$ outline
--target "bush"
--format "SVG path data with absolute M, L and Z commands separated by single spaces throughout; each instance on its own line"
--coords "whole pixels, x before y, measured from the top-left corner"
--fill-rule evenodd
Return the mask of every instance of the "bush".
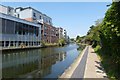
M 44 47 L 46 46 L 44 41 L 41 41 L 41 46 Z
M 60 46 L 64 46 L 66 44 L 65 39 L 59 39 L 59 43 L 58 41 L 59 45 Z

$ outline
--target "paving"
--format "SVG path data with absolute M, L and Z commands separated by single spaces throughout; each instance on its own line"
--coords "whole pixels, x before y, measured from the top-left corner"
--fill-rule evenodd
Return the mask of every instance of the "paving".
M 97 80 L 97 79 L 101 80 L 99 79 L 104 80 L 108 80 L 107 76 L 103 68 L 102 68 L 100 60 L 99 61 L 98 57 L 96 53 L 94 53 L 94 49 L 90 46 L 87 46 L 83 51 L 81 55 L 82 56 L 79 56 L 69 68 L 58 78 L 76 78 L 83 79 L 87 80 L 85 79 L 90 79 L 92 80 L 93 78 Z
M 79 64 L 73 73 L 71 77 L 72 78 L 83 78 L 84 77 L 84 73 L 87 59 L 88 51 L 88 46 L 86 50 L 87 51 L 85 51 L 83 56 Z
M 90 46 L 89 45 L 89 49 L 88 53 L 89 53 L 87 57 L 87 59 L 85 71 L 84 78 L 100 78 L 104 79 L 102 78 L 107 79 L 107 76 L 103 68 L 102 68 L 100 60 L 99 60 L 97 55 L 94 51 L 94 49 Z

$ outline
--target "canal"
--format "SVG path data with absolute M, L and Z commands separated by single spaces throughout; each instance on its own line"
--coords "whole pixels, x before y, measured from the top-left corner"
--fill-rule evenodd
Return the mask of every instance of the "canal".
M 63 47 L 57 47 L 43 48 L 39 49 L 25 50 L 5 52 L 2 53 L 2 77 L 5 78 L 56 78 L 64 72 L 65 70 L 66 69 L 72 64 L 76 57 L 80 54 L 81 50 L 82 49 L 78 49 L 81 48 L 76 44 L 70 44 L 68 45 L 67 45 Z

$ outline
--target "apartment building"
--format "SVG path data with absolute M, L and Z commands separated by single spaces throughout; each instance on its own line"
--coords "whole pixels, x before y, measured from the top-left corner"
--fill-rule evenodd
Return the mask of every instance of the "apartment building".
M 1 25 L 0 29 L 1 27 L 0 31 L 1 29 L 0 34 L 0 43 L 3 45 L 0 45 L 4 48 L 9 48 L 14 46 L 15 47 L 25 47 L 36 46 L 40 46 L 41 36 L 41 25 L 33 23 L 34 22 L 31 22 L 18 18 L 15 17 L 14 14 L 11 14 L 8 12 L 5 11 L 8 10 L 7 8 L 10 8 L 8 7 L 7 7 L 0 5 L 0 19 Z M 5 10 L 3 10 L 3 9 L 7 9 Z M 12 7 L 11 9 L 13 9 Z M 2 9 L 3 11 L 1 11 Z
M 18 47 L 22 44 L 26 45 L 24 46 L 29 46 L 40 45 L 40 42 L 43 41 L 47 43 L 57 43 L 59 39 L 64 38 L 66 38 L 67 34 L 67 31 L 60 27 L 58 28 L 54 27 L 52 22 L 52 18 L 31 7 L 20 7 L 14 8 L 7 6 L 0 5 L 0 19 L 2 23 L 2 27 L 0 27 L 1 29 L 2 37 L 1 36 L 0 42 L 1 42 L 3 47 L 14 46 Z M 8 30 L 9 29 L 11 30 Z
M 51 27 L 51 43 L 57 43 L 59 38 L 58 39 L 58 35 L 56 35 L 56 29 L 58 28 L 54 27 Z
M 52 43 L 51 40 L 52 42 L 52 40 L 51 36 L 52 37 L 51 33 L 53 28 L 52 21 L 52 19 L 48 16 L 44 14 L 43 15 L 43 22 L 42 31 L 43 29 L 42 34 L 42 41 L 47 42 L 45 43 Z M 54 43 L 56 42 L 53 42 L 53 44 Z
M 16 17 L 26 20 L 32 22 L 36 23 L 42 26 L 41 32 L 42 40 L 43 41 L 47 43 L 52 43 L 57 42 L 51 39 L 53 39 L 51 33 L 54 33 L 51 31 L 55 28 L 52 26 L 52 19 L 48 16 L 47 15 L 42 13 L 39 11 L 38 11 L 31 7 L 21 8 L 23 7 L 19 7 L 15 9 Z
M 63 35 L 63 28 L 59 27 L 58 30 L 59 35 L 59 39 L 64 38 Z
M 66 41 L 67 39 L 67 32 L 64 28 L 63 32 L 63 36 Z

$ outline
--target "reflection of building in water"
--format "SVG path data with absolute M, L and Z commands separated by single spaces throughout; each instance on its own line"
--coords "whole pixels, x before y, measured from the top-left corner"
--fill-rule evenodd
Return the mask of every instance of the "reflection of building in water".
M 66 57 L 66 52 L 62 52 L 64 53 L 59 53 L 58 61 L 64 61 Z
M 2 57 L 3 55 L 2 60 L 2 77 L 8 78 L 12 77 L 13 78 L 18 77 L 18 76 L 27 74 L 37 69 L 38 69 L 38 64 L 39 66 L 38 62 L 41 58 L 40 57 L 39 51 L 40 52 L 39 50 L 33 50 L 35 51 L 29 50 L 31 51 L 24 51 L 17 53 L 19 52 L 15 52 L 8 54 L 3 54 Z
M 49 53 L 45 51 L 44 52 L 46 53 L 42 54 L 44 53 L 41 54 L 42 51 L 40 50 L 29 50 L 31 51 L 26 50 L 28 51 L 14 52 L 7 54 L 3 54 L 2 57 L 2 74 L 3 78 L 8 78 L 23 77 L 31 77 L 35 78 L 33 77 L 37 78 L 44 77 L 52 72 L 51 69 L 53 64 L 56 64 L 57 61 L 63 61 L 65 58 L 66 57 L 66 53 L 65 52 L 59 53 L 52 53 L 52 51 L 49 51 Z
M 66 54 L 65 52 L 59 53 L 55 53 L 51 51 L 50 52 L 52 53 L 46 53 L 42 55 L 41 62 L 41 68 L 42 72 L 41 70 L 42 76 L 45 76 L 51 73 L 51 70 L 52 65 L 56 64 L 58 61 L 62 61 L 65 57 L 63 59 L 63 55 L 67 55 Z M 50 67 L 50 70 L 46 70 L 48 71 L 45 70 L 49 68 L 47 67 Z M 49 71 L 50 71 L 50 72 L 49 73 Z

